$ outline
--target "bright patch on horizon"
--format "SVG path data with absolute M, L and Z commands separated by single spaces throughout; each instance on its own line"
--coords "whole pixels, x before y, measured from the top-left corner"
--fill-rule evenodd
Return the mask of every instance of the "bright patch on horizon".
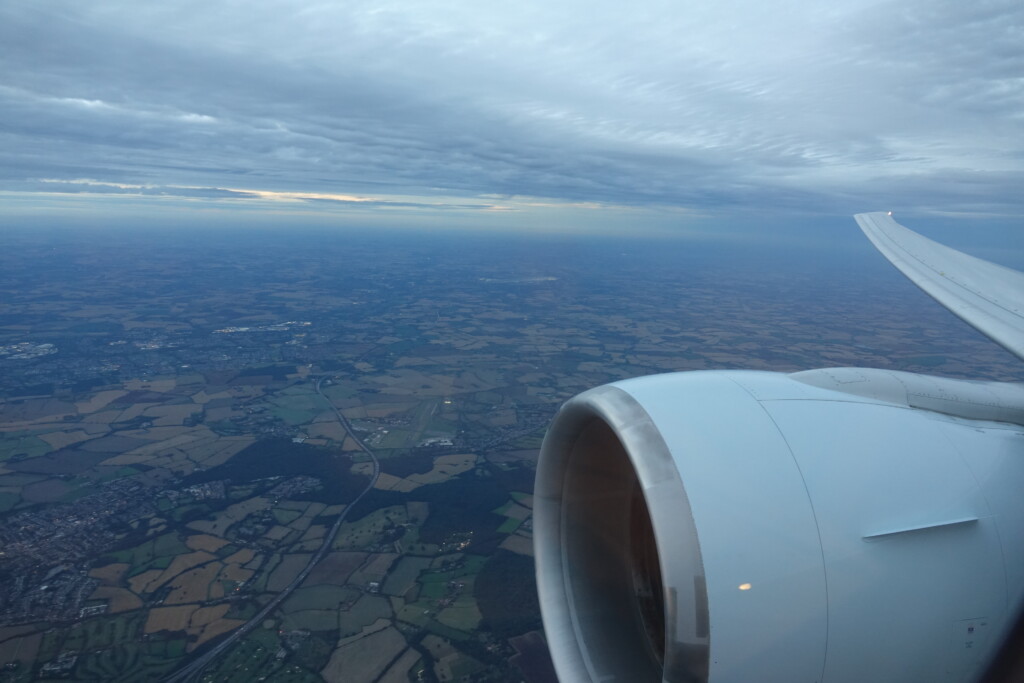
M 369 208 L 390 209 L 411 209 L 449 211 L 466 211 L 492 213 L 514 213 L 522 210 L 513 203 L 480 202 L 480 198 L 444 197 L 426 197 L 411 195 L 362 196 L 339 193 L 296 191 L 282 191 L 218 186 L 145 184 L 105 181 L 92 178 L 35 178 L 35 182 L 46 185 L 79 187 L 83 189 L 57 191 L 52 194 L 74 194 L 80 196 L 151 197 L 167 200 L 203 200 L 212 202 L 227 201 L 239 206 L 252 202 L 262 201 L 272 205 L 308 205 L 312 202 L 327 206 L 331 204 L 358 205 Z
M 215 188 L 222 190 L 255 196 L 259 198 L 274 201 L 289 201 L 322 200 L 342 202 L 375 202 L 386 201 L 380 199 L 361 197 L 350 195 L 326 193 L 296 192 L 284 192 L 235 188 Z M 190 190 L 199 188 L 186 188 Z

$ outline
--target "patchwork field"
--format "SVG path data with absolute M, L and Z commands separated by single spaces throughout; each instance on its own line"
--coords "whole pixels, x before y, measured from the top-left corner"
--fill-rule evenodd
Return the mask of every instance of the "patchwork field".
M 272 504 L 270 500 L 262 497 L 253 497 L 239 503 L 230 505 L 227 509 L 215 514 L 213 521 L 199 520 L 188 523 L 188 527 L 215 537 L 222 537 L 230 526 L 242 520 L 247 516 L 255 512 L 270 508 Z
M 284 556 L 279 564 L 270 575 L 267 585 L 267 590 L 274 592 L 279 592 L 292 582 L 301 571 L 309 562 L 311 554 L 290 554 Z
M 108 613 L 112 614 L 140 609 L 144 604 L 138 595 L 126 589 L 115 586 L 100 586 L 89 596 L 91 600 L 105 600 L 108 604 Z
M 222 547 L 228 544 L 228 540 L 207 534 L 189 535 L 185 540 L 185 544 L 190 548 L 194 550 L 200 550 L 214 553 Z
M 148 634 L 164 630 L 171 631 L 183 631 L 188 628 L 192 614 L 196 611 L 198 605 L 187 605 L 151 608 L 143 631 Z
M 361 552 L 333 552 L 327 554 L 314 568 L 304 582 L 303 586 L 313 586 L 321 584 L 343 585 L 348 582 L 349 576 L 366 561 L 368 554 Z
M 338 647 L 332 654 L 330 660 L 321 673 L 325 680 L 332 682 L 371 681 L 383 673 L 385 669 L 407 646 L 406 641 L 398 631 L 391 626 L 346 645 Z

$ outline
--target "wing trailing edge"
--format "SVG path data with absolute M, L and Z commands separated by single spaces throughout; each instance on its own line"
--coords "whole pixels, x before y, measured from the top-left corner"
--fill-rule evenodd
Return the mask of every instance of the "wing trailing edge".
M 956 315 L 1019 358 L 1024 359 L 1024 274 L 1014 270 L 962 253 L 926 238 L 897 223 L 887 212 L 855 214 L 858 225 L 879 251 L 898 269 L 920 288 Z

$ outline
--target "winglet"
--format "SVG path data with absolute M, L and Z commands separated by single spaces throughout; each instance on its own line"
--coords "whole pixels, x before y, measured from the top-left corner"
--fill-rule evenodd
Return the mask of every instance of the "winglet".
M 960 318 L 1020 358 L 1024 359 L 1024 273 L 967 255 L 926 238 L 899 224 L 886 212 L 858 214 L 854 216 L 861 229 L 884 256 L 915 284 Z

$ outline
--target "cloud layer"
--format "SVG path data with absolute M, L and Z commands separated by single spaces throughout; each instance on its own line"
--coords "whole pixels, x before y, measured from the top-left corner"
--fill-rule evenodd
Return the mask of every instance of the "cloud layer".
M 811 3 L 801 1 L 639 2 L 479 3 L 447 0 L 206 2 L 11 2 L 0 9 L 0 191 L 49 194 L 55 192 L 128 193 L 239 199 L 270 191 L 303 203 L 364 200 L 439 208 L 513 208 L 514 198 L 661 207 L 696 212 L 735 211 L 834 214 L 890 206 L 979 215 L 1021 216 L 1024 198 L 1024 5 L 1014 0 Z

